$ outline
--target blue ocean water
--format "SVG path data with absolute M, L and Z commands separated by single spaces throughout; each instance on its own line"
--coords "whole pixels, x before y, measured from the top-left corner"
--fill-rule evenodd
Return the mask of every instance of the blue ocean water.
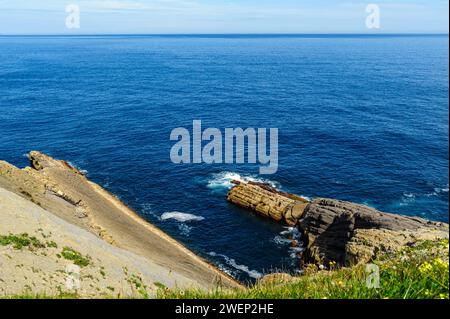
M 386 211 L 448 222 L 449 104 L 448 36 L 105 36 L 101 37 L 0 37 L 0 158 L 20 166 L 29 164 L 23 155 L 31 150 L 40 150 L 57 158 L 68 159 L 75 165 L 87 171 L 90 178 L 114 193 L 143 216 L 203 256 L 238 278 L 248 280 L 275 269 L 294 270 L 298 262 L 285 239 L 288 229 L 228 204 L 225 199 L 232 178 L 244 176 L 271 181 L 284 190 L 310 197 L 323 196 L 358 202 Z M 168 155 L 173 144 L 169 139 L 171 129 L 178 127 L 192 127 L 192 120 L 202 120 L 204 127 L 268 127 L 279 127 L 279 171 L 273 176 L 258 176 L 258 165 L 174 165 Z M 192 220 L 183 221 L 176 212 L 198 216 Z

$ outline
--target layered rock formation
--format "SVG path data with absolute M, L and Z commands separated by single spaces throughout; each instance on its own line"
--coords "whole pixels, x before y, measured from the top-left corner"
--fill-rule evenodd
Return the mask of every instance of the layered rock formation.
M 371 259 L 380 251 L 395 251 L 404 246 L 409 245 L 421 240 L 431 240 L 449 237 L 449 229 L 447 224 L 429 221 L 415 217 L 409 217 L 381 212 L 366 206 L 337 200 L 320 198 L 314 200 L 306 207 L 303 215 L 298 221 L 298 225 L 305 235 L 308 257 L 315 261 L 335 261 L 341 264 L 349 265 L 361 262 L 367 262 Z
M 6 246 L 0 245 L 0 294 L 23 294 L 25 288 L 31 288 L 30 293 L 53 293 L 57 286 L 64 289 L 63 273 L 66 265 L 71 261 L 58 258 L 63 247 L 70 246 L 82 254 L 91 256 L 92 263 L 82 269 L 80 293 L 84 296 L 102 295 L 109 292 L 110 296 L 138 296 L 143 291 L 134 291 L 132 286 L 147 287 L 147 293 L 154 294 L 157 286 L 165 286 L 171 288 L 195 288 L 207 290 L 215 289 L 219 286 L 227 288 L 241 288 L 240 284 L 230 277 L 217 269 L 154 226 L 148 223 L 114 196 L 98 185 L 88 180 L 81 172 L 64 161 L 57 160 L 38 152 L 29 153 L 31 166 L 21 169 L 0 160 L 0 239 L 6 236 L 26 233 L 44 242 L 52 240 L 59 248 L 41 247 L 36 252 L 18 251 L 6 242 Z M 48 239 L 43 237 L 42 233 L 54 235 Z M 34 271 L 39 271 L 39 277 Z
M 303 234 L 303 239 L 305 243 L 305 261 L 323 264 L 334 261 L 342 265 L 350 265 L 370 261 L 379 251 L 395 251 L 406 245 L 412 244 L 420 240 L 432 240 L 450 237 L 448 224 L 428 221 L 420 218 L 403 216 L 381 212 L 363 205 L 331 199 L 319 198 L 309 202 L 295 195 L 284 193 L 263 184 L 253 183 L 239 183 L 228 193 L 228 200 L 237 205 L 278 221 L 283 221 L 290 225 L 296 225 Z
M 244 208 L 252 210 L 259 214 L 277 221 L 282 221 L 290 225 L 296 225 L 298 220 L 302 215 L 304 210 L 308 204 L 307 200 L 299 196 L 282 192 L 266 184 L 253 182 L 243 183 L 235 181 L 236 186 L 232 188 L 227 197 L 228 201 Z

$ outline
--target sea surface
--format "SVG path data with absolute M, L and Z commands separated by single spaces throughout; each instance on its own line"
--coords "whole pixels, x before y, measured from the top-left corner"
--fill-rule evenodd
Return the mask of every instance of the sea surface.
M 0 37 L 0 158 L 21 167 L 29 164 L 25 155 L 29 150 L 40 150 L 57 158 L 66 159 L 87 173 L 88 177 L 111 191 L 145 218 L 238 279 L 250 282 L 268 271 L 281 270 L 295 272 L 299 262 L 287 238 L 294 235 L 292 230 L 228 204 L 225 197 L 233 179 L 248 178 L 267 181 L 287 191 L 313 198 L 319 196 L 359 202 L 385 211 L 448 222 L 449 154 L 449 68 L 448 36 L 260 36 L 140 36 Z M 259 166 L 245 164 L 206 164 L 174 165 L 170 159 L 170 132 L 177 127 L 192 128 L 192 120 L 202 120 L 203 127 L 279 128 L 279 170 L 275 175 L 259 176 Z

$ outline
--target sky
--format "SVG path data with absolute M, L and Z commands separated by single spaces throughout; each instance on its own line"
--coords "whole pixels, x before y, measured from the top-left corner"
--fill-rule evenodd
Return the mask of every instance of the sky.
M 448 33 L 449 19 L 449 0 L 371 0 L 367 1 L 333 0 L 208 0 L 25 0 L 0 0 L 0 35 L 19 34 L 191 34 L 252 33 Z M 379 28 L 367 28 L 366 19 L 373 11 L 367 14 L 366 9 L 369 4 L 376 4 L 379 9 Z M 80 9 L 79 24 L 70 16 L 69 28 L 66 21 L 73 11 L 66 13 L 67 5 L 75 5 Z

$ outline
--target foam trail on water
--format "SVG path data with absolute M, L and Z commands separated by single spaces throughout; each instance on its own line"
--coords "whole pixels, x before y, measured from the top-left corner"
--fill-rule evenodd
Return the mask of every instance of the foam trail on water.
M 141 213 L 145 216 L 151 216 L 155 218 L 159 218 L 159 216 L 153 209 L 152 205 L 149 203 L 144 203 L 140 205 L 141 207 Z
M 449 192 L 449 186 L 448 184 L 444 187 L 435 187 L 433 192 L 429 194 L 427 194 L 428 197 L 433 196 L 437 196 L 444 195 L 444 194 Z
M 228 265 L 239 271 L 246 273 L 250 277 L 255 279 L 259 279 L 264 275 L 259 272 L 255 270 L 250 270 L 247 266 L 238 264 L 235 260 L 225 255 L 216 253 L 214 252 L 210 252 L 209 255 L 213 257 L 220 257 L 224 259 L 227 265 Z
M 87 175 L 88 173 L 88 171 L 80 168 L 80 167 L 73 163 L 74 162 L 67 161 L 68 164 L 77 170 L 84 175 Z
M 181 223 L 178 225 L 178 229 L 179 229 L 181 234 L 187 237 L 189 237 L 190 233 L 192 229 L 193 228 L 183 223 Z
M 264 179 L 254 175 L 241 175 L 237 173 L 233 172 L 220 172 L 222 173 L 213 174 L 211 179 L 208 182 L 207 187 L 211 189 L 231 189 L 234 185 L 231 181 L 247 182 L 251 181 L 252 182 L 257 182 L 269 184 L 271 187 L 279 188 L 279 183 L 266 179 Z
M 166 212 L 161 215 L 160 219 L 164 221 L 167 220 L 172 219 L 182 223 L 192 221 L 201 221 L 205 219 L 204 217 L 186 213 L 178 212 Z
M 288 247 L 289 255 L 292 259 L 296 260 L 300 257 L 300 253 L 304 251 L 303 244 L 301 240 L 301 234 L 296 227 L 285 227 L 285 230 L 279 233 L 279 235 L 275 236 L 273 240 L 277 246 L 282 247 Z M 297 242 L 299 246 L 292 246 L 292 242 Z

